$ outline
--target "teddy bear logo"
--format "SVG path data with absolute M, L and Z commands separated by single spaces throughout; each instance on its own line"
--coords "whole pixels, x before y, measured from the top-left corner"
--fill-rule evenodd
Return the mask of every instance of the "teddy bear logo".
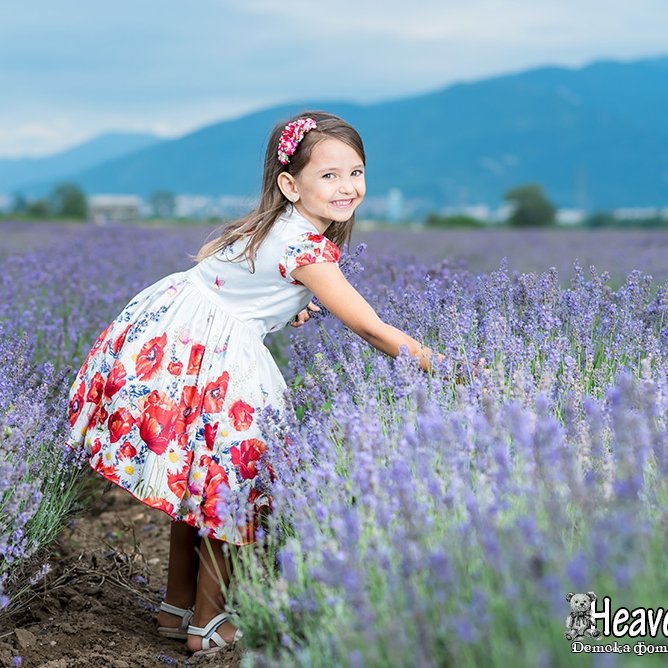
M 592 638 L 597 638 L 602 634 L 596 627 L 591 611 L 592 603 L 596 600 L 596 596 L 594 592 L 589 592 L 585 593 L 568 593 L 566 599 L 570 604 L 571 611 L 566 619 L 566 626 L 568 630 L 565 634 L 565 638 L 570 641 L 582 638 L 586 635 Z

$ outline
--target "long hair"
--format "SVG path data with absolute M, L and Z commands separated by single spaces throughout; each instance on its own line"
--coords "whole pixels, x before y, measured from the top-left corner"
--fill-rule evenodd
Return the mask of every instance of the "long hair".
M 250 240 L 243 251 L 231 260 L 245 256 L 250 264 L 252 273 L 255 269 L 254 264 L 256 251 L 269 232 L 272 226 L 286 208 L 288 201 L 277 185 L 277 176 L 284 171 L 296 177 L 309 162 L 312 151 L 317 144 L 327 138 L 335 138 L 345 143 L 356 151 L 364 164 L 366 163 L 363 143 L 357 131 L 341 118 L 325 112 L 306 111 L 285 122 L 278 123 L 274 128 L 269 138 L 265 156 L 261 194 L 257 207 L 244 217 L 230 223 L 213 232 L 214 237 L 203 245 L 195 258 L 198 262 L 226 247 L 241 238 L 249 236 Z M 289 122 L 308 117 L 316 121 L 317 126 L 305 134 L 294 154 L 287 165 L 280 164 L 277 153 L 280 137 L 285 125 Z M 340 248 L 349 243 L 354 223 L 354 213 L 347 221 L 342 222 L 332 221 L 324 235 Z

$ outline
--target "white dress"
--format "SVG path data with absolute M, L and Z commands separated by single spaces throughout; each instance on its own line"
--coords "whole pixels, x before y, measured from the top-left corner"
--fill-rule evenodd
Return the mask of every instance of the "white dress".
M 341 250 L 290 205 L 273 226 L 257 251 L 254 274 L 246 260 L 230 262 L 248 242 L 241 240 L 183 272 L 173 273 L 138 293 L 98 338 L 70 389 L 70 448 L 84 448 L 93 469 L 146 504 L 201 529 L 200 533 L 240 545 L 253 542 L 258 508 L 272 501 L 257 476 L 258 461 L 266 448 L 265 439 L 254 418 L 267 405 L 283 412 L 286 383 L 263 340 L 266 334 L 284 328 L 309 302 L 313 294 L 289 274 L 296 267 L 317 262 L 338 262 Z M 250 516 L 239 515 L 239 508 L 251 509 Z

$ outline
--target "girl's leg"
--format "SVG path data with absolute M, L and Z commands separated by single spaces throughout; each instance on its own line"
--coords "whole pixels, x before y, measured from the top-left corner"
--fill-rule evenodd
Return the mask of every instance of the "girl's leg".
M 172 522 L 170 532 L 170 549 L 165 602 L 178 607 L 186 609 L 193 606 L 195 602 L 199 562 L 198 552 L 200 540 L 198 529 L 183 522 Z M 158 615 L 158 625 L 179 627 L 180 618 L 162 611 Z
M 206 537 L 201 540 L 200 555 L 200 564 L 195 603 L 195 613 L 191 624 L 198 627 L 205 627 L 210 620 L 218 614 L 224 611 L 225 599 L 221 585 L 228 587 L 232 573 L 232 563 L 230 557 L 226 552 L 226 545 L 224 541 Z M 226 621 L 217 628 L 217 633 L 227 642 L 233 642 L 236 627 L 230 622 Z M 201 649 L 202 639 L 197 636 L 188 636 L 187 645 L 192 652 Z

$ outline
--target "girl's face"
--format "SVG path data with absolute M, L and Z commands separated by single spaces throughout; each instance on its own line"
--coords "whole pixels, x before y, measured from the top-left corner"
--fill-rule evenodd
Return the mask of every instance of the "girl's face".
M 320 232 L 324 232 L 332 221 L 343 222 L 348 220 L 362 201 L 366 193 L 364 166 L 360 157 L 354 149 L 345 143 L 335 138 L 327 138 L 316 144 L 312 150 L 310 160 L 300 173 L 296 176 L 284 181 L 281 189 L 294 204 L 297 211 L 315 225 Z

